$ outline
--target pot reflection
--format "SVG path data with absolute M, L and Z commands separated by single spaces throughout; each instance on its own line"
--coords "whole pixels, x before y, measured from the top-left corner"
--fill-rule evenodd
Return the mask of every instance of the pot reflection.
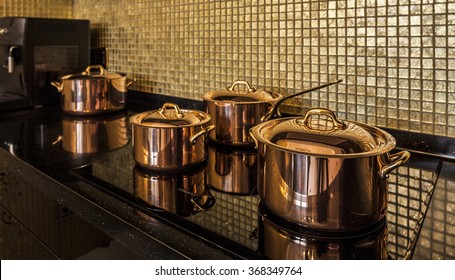
M 302 229 L 297 226 L 286 226 L 276 217 L 264 210 L 260 210 L 258 222 L 258 249 L 260 254 L 269 259 L 318 260 L 353 260 L 357 259 L 370 260 L 379 260 L 388 259 L 387 244 L 388 228 L 385 220 L 370 230 L 357 233 L 351 233 L 348 235 L 330 235 L 326 232 L 315 231 Z
M 69 152 L 80 154 L 106 152 L 118 149 L 129 143 L 128 130 L 128 126 L 126 113 L 122 112 L 119 113 L 94 117 L 82 117 L 66 115 L 62 116 L 62 145 L 63 149 Z
M 248 195 L 252 194 L 256 191 L 257 173 L 256 154 L 258 153 L 254 150 L 248 149 L 239 149 L 227 148 L 213 143 L 209 143 L 208 148 L 208 181 L 210 186 L 215 189 L 223 192 L 235 194 L 243 194 Z
M 189 216 L 199 212 L 210 209 L 215 203 L 215 198 L 212 196 L 206 183 L 205 165 L 196 168 L 184 173 L 177 173 L 155 172 L 144 169 L 137 165 L 133 169 L 134 177 L 134 194 L 148 204 L 154 206 L 158 207 L 180 216 Z

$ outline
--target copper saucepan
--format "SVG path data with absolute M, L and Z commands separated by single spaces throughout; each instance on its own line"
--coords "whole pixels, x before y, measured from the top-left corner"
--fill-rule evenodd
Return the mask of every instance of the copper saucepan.
M 327 83 L 284 97 L 280 94 L 276 93 L 272 93 L 262 90 L 256 90 L 250 86 L 248 82 L 244 81 L 235 81 L 231 86 L 224 90 L 217 90 L 205 93 L 202 97 L 204 105 L 204 109 L 212 118 L 210 123 L 215 126 L 215 130 L 208 135 L 210 139 L 223 144 L 239 146 L 253 146 L 254 142 L 249 134 L 249 130 L 254 126 L 266 120 L 280 116 L 278 108 L 281 103 L 288 99 L 341 82 L 341 79 L 336 81 Z M 235 88 L 243 86 L 247 90 L 235 90 Z
M 208 124 L 211 119 L 209 115 L 201 111 L 180 109 L 176 104 L 170 103 L 165 103 L 159 110 L 147 111 L 135 115 L 130 118 L 130 122 L 132 129 L 133 157 L 137 164 L 146 169 L 161 170 L 179 170 L 183 168 L 188 168 L 201 162 L 206 159 L 207 155 L 206 142 L 206 135 L 214 128 Z

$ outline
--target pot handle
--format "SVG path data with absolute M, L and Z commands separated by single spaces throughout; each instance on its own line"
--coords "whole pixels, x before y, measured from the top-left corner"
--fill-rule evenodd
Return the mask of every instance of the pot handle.
M 60 83 L 55 81 L 51 81 L 50 84 L 55 87 L 57 88 L 58 92 L 62 92 L 63 90 L 63 83 Z
M 134 79 L 127 79 L 127 81 L 125 87 L 126 88 L 127 88 L 137 80 Z
M 255 150 L 258 150 L 259 143 L 257 138 L 254 135 L 252 131 L 252 129 L 250 129 L 249 132 L 250 137 L 251 137 L 255 144 L 254 147 Z
M 168 108 L 172 108 L 175 110 L 176 116 L 179 120 L 180 119 L 184 117 L 184 115 L 177 104 L 171 103 L 164 103 L 162 107 L 160 108 L 158 112 L 165 118 L 166 118 L 165 113 L 167 109 Z
M 237 81 L 233 82 L 231 86 L 227 88 L 229 91 L 233 91 L 235 86 L 238 85 L 243 85 L 247 87 L 248 91 L 247 93 L 251 93 L 255 91 L 255 89 L 251 87 L 249 83 L 245 81 Z
M 333 129 L 342 129 L 345 127 L 345 123 L 339 120 L 338 119 L 334 113 L 334 112 L 328 109 L 320 108 L 314 108 L 316 109 L 312 109 L 307 112 L 303 119 L 299 119 L 295 122 L 306 127 L 309 129 L 313 129 L 313 128 L 309 126 L 309 119 L 314 115 L 319 115 L 319 116 L 323 115 L 330 118 L 333 124 Z
M 389 156 L 390 163 L 386 164 L 382 167 L 380 171 L 380 175 L 381 179 L 385 179 L 388 178 L 388 174 L 393 170 L 400 166 L 404 165 L 405 164 L 409 161 L 410 157 L 410 153 L 407 151 L 401 151 Z
M 203 135 L 208 135 L 209 132 L 213 130 L 214 130 L 215 126 L 213 125 L 209 125 L 211 126 L 208 126 L 197 133 L 191 136 L 190 139 L 191 144 L 196 144 L 197 138 L 198 138 Z
M 327 87 L 331 85 L 337 84 L 343 81 L 342 79 L 339 79 L 334 81 L 327 83 L 296 93 L 286 96 L 278 100 L 270 109 L 265 115 L 261 117 L 261 122 L 264 122 L 269 120 L 273 118 L 277 118 L 281 116 L 278 110 L 280 105 L 286 100 L 310 92 Z
M 82 72 L 82 75 L 91 75 L 91 73 L 93 69 L 97 69 L 99 70 L 99 74 L 102 75 L 106 74 L 106 72 L 105 68 L 101 65 L 92 65 L 90 66 L 89 66 L 85 69 L 86 70 Z

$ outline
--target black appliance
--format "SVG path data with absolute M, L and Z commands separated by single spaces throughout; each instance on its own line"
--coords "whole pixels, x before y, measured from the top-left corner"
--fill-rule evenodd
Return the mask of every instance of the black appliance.
M 57 19 L 21 17 L 2 17 L 0 21 L 0 60 L 2 64 L 0 68 L 0 111 L 5 111 L 34 106 L 40 106 L 58 102 L 60 96 L 56 89 L 50 85 L 50 82 L 66 74 L 81 72 L 90 64 L 90 24 L 88 20 Z

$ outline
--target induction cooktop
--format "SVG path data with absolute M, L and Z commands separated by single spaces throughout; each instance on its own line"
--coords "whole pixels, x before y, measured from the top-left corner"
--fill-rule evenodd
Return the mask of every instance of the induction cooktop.
M 152 219 L 177 226 L 181 229 L 235 252 L 241 257 L 249 259 L 265 258 L 296 259 L 411 259 L 412 255 L 434 187 L 438 166 L 426 166 L 426 160 L 412 154 L 411 162 L 394 170 L 389 177 L 388 213 L 386 219 L 361 232 L 336 233 L 313 231 L 282 220 L 262 205 L 256 191 L 255 180 L 249 180 L 249 186 L 236 187 L 216 186 L 213 176 L 215 167 L 219 161 L 230 163 L 231 168 L 225 164 L 222 172 L 216 170 L 218 176 L 229 176 L 229 182 L 235 184 L 242 180 L 232 179 L 232 163 L 246 163 L 235 159 L 248 159 L 249 164 L 254 164 L 254 151 L 233 149 L 209 144 L 209 148 L 214 150 L 204 162 L 185 172 L 155 172 L 137 167 L 130 149 L 123 149 L 106 159 L 73 170 L 74 174 L 91 185 L 125 202 L 139 210 L 144 220 Z M 248 171 L 255 173 L 255 168 Z M 253 179 L 255 174 L 249 174 Z

